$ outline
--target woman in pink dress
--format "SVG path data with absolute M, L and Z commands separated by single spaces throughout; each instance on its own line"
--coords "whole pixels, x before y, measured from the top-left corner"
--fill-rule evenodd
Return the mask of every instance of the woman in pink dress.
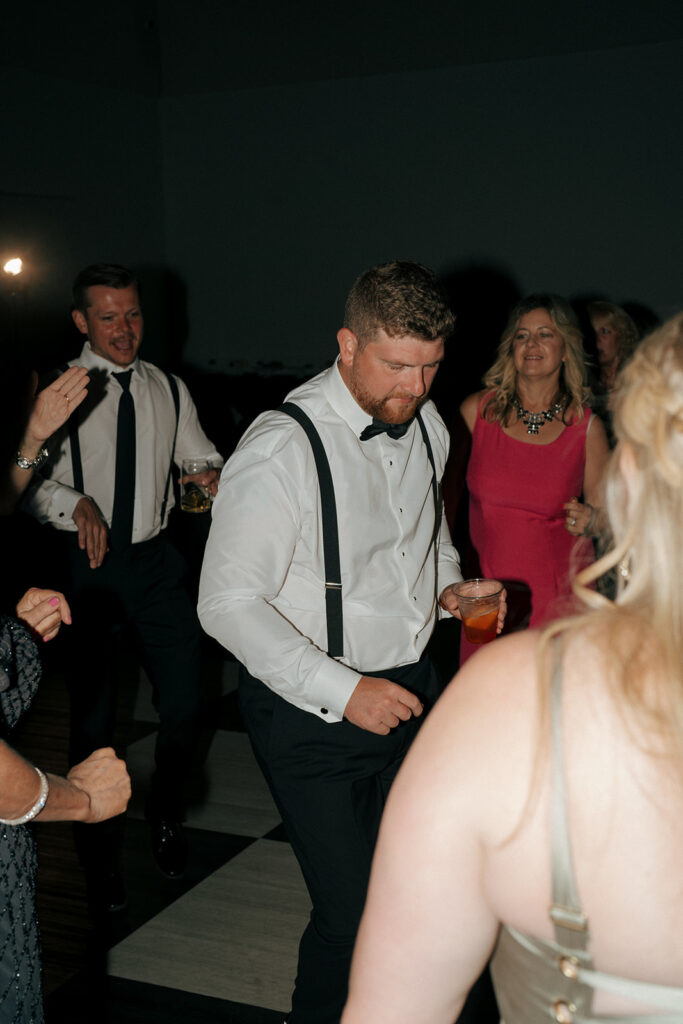
M 522 300 L 512 313 L 502 337 L 496 361 L 484 379 L 485 389 L 466 398 L 460 410 L 473 439 L 467 474 L 470 497 L 470 536 L 476 559 L 475 574 L 503 580 L 508 592 L 508 631 L 542 623 L 563 611 L 561 599 L 570 593 L 570 577 L 594 559 L 591 537 L 599 532 L 600 487 L 609 451 L 603 424 L 587 409 L 582 340 L 576 317 L 566 301 L 555 295 L 535 295 Z M 474 651 L 463 637 L 461 661 Z

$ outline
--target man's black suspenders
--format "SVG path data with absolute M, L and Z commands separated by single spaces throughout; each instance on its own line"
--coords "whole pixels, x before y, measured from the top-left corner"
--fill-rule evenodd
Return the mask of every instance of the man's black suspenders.
M 325 568 L 325 590 L 328 646 L 327 652 L 330 657 L 339 658 L 343 656 L 343 613 L 338 528 L 334 488 L 329 464 L 321 438 L 311 419 L 300 406 L 286 401 L 278 409 L 296 420 L 307 434 L 315 459 L 321 498 L 323 545 Z M 418 411 L 417 418 L 432 469 L 432 484 L 435 512 L 435 525 L 432 544 L 436 541 L 440 527 L 440 509 L 438 485 L 432 448 L 424 423 Z
M 169 466 L 166 481 L 163 500 L 160 513 L 160 530 L 164 530 L 167 503 L 172 473 L 179 422 L 179 394 L 176 380 L 171 373 L 166 373 L 167 380 L 170 388 L 174 404 L 175 412 L 175 426 Z
M 319 482 L 322 514 L 323 544 L 325 568 L 325 589 L 327 628 L 327 654 L 333 658 L 340 658 L 343 654 L 343 627 L 342 594 L 337 515 L 333 483 L 328 460 L 320 437 L 312 421 L 300 406 L 287 401 L 279 407 L 279 411 L 283 412 L 295 419 L 307 434 L 315 459 Z
M 78 409 L 68 420 L 74 489 L 80 493 L 85 494 L 83 471 L 79 435 L 80 418 Z M 164 529 L 167 503 L 171 480 L 179 422 L 179 394 L 176 379 L 170 374 L 165 372 L 173 400 L 175 412 L 175 426 L 169 466 L 160 514 L 160 529 Z M 69 365 L 60 368 L 60 372 L 65 372 Z

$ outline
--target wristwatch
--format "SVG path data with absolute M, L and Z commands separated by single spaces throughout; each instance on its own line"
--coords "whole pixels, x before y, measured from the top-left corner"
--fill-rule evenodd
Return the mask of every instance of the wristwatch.
M 43 447 L 34 459 L 29 459 L 22 455 L 21 452 L 17 452 L 15 458 L 16 465 L 20 468 L 27 470 L 38 468 L 47 458 L 49 454 L 47 447 Z

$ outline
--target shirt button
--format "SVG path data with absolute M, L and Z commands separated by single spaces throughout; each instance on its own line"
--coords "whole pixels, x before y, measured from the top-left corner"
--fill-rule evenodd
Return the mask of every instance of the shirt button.
M 320 709 L 321 713 L 321 714 L 326 715 L 328 714 L 328 709 L 324 707 Z
M 65 514 L 62 512 L 60 513 L 59 514 L 59 518 L 63 518 Z
M 401 552 L 402 557 L 405 557 L 405 552 Z
M 389 466 L 393 466 L 393 461 L 391 460 L 389 460 Z

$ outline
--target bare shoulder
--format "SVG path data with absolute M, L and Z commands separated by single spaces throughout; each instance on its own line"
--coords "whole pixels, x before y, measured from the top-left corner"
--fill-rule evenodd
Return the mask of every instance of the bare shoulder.
M 486 843 L 495 844 L 511 833 L 520 820 L 530 785 L 538 742 L 539 727 L 536 661 L 537 632 L 528 631 L 495 641 L 472 656 L 450 683 L 427 718 L 411 749 L 395 786 L 397 795 L 408 804 L 417 793 L 430 810 L 440 809 L 440 816 L 452 822 L 467 822 Z
M 602 459 L 609 455 L 609 448 L 606 431 L 603 423 L 599 416 L 587 409 L 585 413 L 590 419 L 587 427 L 586 438 L 586 448 L 587 454 L 592 452 Z
M 480 391 L 469 395 L 461 404 L 460 409 L 461 414 L 470 432 L 473 431 L 480 403 L 486 392 Z
M 529 723 L 536 723 L 537 691 L 536 653 L 539 633 L 530 630 L 494 641 L 473 655 L 451 681 L 428 717 L 417 741 L 438 757 L 480 760 L 491 768 L 491 759 L 501 747 L 508 748 L 512 732 L 517 729 L 528 735 Z
M 476 712 L 483 708 L 489 713 L 492 700 L 499 706 L 509 703 L 510 692 L 515 693 L 515 703 L 518 707 L 524 701 L 531 699 L 535 691 L 537 671 L 536 661 L 539 633 L 534 630 L 526 630 L 497 640 L 483 647 L 467 661 L 448 686 L 442 699 L 459 714 L 461 705 L 466 704 Z

